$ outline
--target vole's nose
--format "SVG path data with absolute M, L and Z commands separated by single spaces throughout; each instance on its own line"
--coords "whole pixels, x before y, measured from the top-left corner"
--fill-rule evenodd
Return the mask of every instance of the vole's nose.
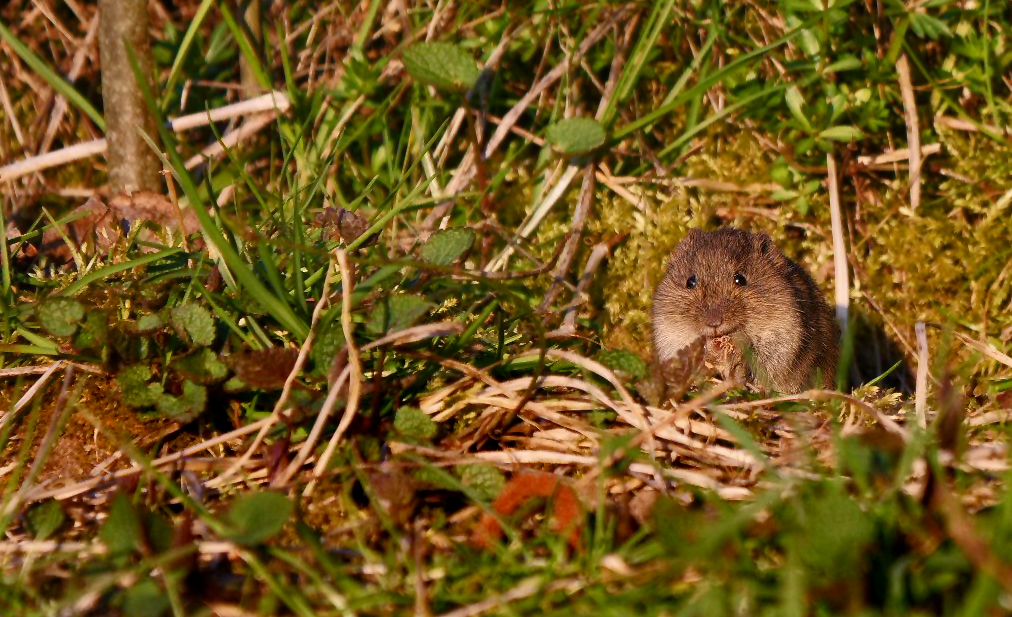
M 705 309 L 702 316 L 704 322 L 708 327 L 717 328 L 723 324 L 724 312 L 723 308 L 720 306 L 712 306 Z

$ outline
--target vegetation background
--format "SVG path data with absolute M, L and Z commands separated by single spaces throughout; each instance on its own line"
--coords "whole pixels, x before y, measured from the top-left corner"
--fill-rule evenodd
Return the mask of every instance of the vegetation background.
M 223 0 L 148 3 L 151 71 L 130 47 L 129 70 L 101 71 L 97 1 L 13 0 L 0 8 L 0 296 L 2 345 L 0 613 L 14 615 L 477 615 L 484 614 L 815 615 L 1004 614 L 1012 611 L 1012 497 L 1007 489 L 1012 327 L 1012 156 L 1012 7 L 992 0 L 793 0 L 616 2 L 401 0 L 235 3 Z M 672 400 L 659 401 L 649 366 L 649 298 L 667 254 L 688 228 L 724 225 L 766 231 L 849 311 L 842 390 L 775 398 L 729 390 L 687 364 Z M 142 138 L 164 171 L 157 190 L 120 196 L 103 155 L 109 117 L 102 83 L 134 76 L 156 124 Z

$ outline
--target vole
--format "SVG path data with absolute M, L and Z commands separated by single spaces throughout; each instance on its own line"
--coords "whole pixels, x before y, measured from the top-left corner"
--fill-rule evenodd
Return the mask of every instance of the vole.
M 655 356 L 659 362 L 674 358 L 679 351 L 701 336 L 706 341 L 706 355 L 727 378 L 746 379 L 750 384 L 788 394 L 797 393 L 809 387 L 834 387 L 839 351 L 839 331 L 834 314 L 810 275 L 798 264 L 786 257 L 767 234 L 724 228 L 713 231 L 691 230 L 670 255 L 665 274 L 653 296 L 652 325 Z

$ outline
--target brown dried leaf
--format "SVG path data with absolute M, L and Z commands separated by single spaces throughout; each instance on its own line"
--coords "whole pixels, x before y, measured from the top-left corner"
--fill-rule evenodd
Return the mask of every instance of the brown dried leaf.
M 82 215 L 59 229 L 49 228 L 43 234 L 41 248 L 42 253 L 57 261 L 66 262 L 72 258 L 72 252 L 64 240 L 64 235 L 72 242 L 77 250 L 88 253 L 95 251 L 104 252 L 122 237 L 123 233 L 116 223 L 115 217 L 108 207 L 98 198 L 92 196 L 83 204 L 74 209 L 69 215 Z
M 367 218 L 358 213 L 341 208 L 336 209 L 328 207 L 316 217 L 315 224 L 325 229 L 328 233 L 329 238 L 333 240 L 340 238 L 347 244 L 354 242 L 360 236 L 367 231 L 370 226 Z M 376 238 L 371 238 L 366 244 L 374 243 Z
M 288 376 L 294 367 L 298 356 L 298 350 L 293 348 L 272 348 L 265 350 L 240 352 L 228 356 L 223 359 L 243 382 L 258 389 L 270 390 L 282 388 Z
M 42 240 L 42 252 L 52 259 L 63 262 L 69 261 L 73 253 L 64 241 L 64 234 L 72 242 L 77 250 L 86 254 L 105 253 L 136 224 L 150 221 L 161 227 L 178 231 L 180 226 L 180 215 L 176 208 L 165 196 L 148 191 L 138 191 L 131 194 L 124 193 L 115 195 L 109 199 L 107 204 L 96 197 L 92 197 L 70 213 L 84 215 L 61 227 L 62 231 L 51 228 L 44 232 Z M 188 235 L 200 230 L 198 219 L 191 209 L 183 210 L 182 221 L 183 233 Z M 159 239 L 151 229 L 144 229 L 138 235 L 139 240 L 156 243 Z M 151 252 L 157 249 L 143 246 L 142 251 Z M 198 240 L 197 247 L 202 246 L 202 242 Z
M 663 386 L 662 390 L 661 402 L 681 398 L 689 388 L 696 377 L 705 370 L 706 350 L 706 343 L 704 338 L 700 337 L 679 351 L 676 356 L 654 365 L 654 376 L 656 381 Z
M 367 471 L 366 476 L 369 484 L 368 492 L 397 524 L 402 524 L 406 523 L 411 519 L 417 503 L 416 496 L 419 484 L 413 477 L 399 471 L 394 470 L 390 471 Z

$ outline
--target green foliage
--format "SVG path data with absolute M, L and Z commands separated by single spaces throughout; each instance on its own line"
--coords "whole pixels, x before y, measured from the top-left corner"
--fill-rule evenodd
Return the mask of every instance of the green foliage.
M 288 498 L 280 493 L 269 491 L 258 491 L 239 497 L 228 509 L 224 520 L 228 527 L 225 537 L 238 544 L 249 546 L 261 544 L 281 531 L 291 514 L 294 506 Z
M 641 379 L 647 376 L 647 366 L 646 362 L 631 352 L 621 349 L 614 349 L 610 350 L 603 350 L 597 354 L 597 360 L 607 367 L 615 371 L 623 373 L 633 379 Z
M 462 465 L 456 467 L 463 485 L 469 487 L 477 497 L 486 501 L 492 501 L 498 496 L 506 482 L 505 477 L 499 469 L 491 465 L 478 464 Z
M 401 435 L 410 439 L 420 441 L 430 441 L 435 437 L 438 432 L 438 426 L 431 418 L 419 409 L 411 407 L 403 407 L 397 410 L 394 420 L 394 429 Z
M 161 316 L 156 313 L 139 316 L 136 322 L 136 328 L 139 333 L 147 333 L 155 331 L 163 326 L 163 322 Z
M 344 347 L 346 342 L 342 326 L 338 318 L 321 327 L 314 341 L 310 356 L 316 368 L 317 374 L 325 374 L 334 358 Z
M 24 515 L 26 529 L 35 540 L 44 540 L 61 528 L 67 519 L 65 512 L 59 502 L 53 498 L 29 506 Z
M 99 532 L 99 536 L 113 555 L 139 551 L 144 541 L 144 532 L 141 517 L 127 495 L 123 493 L 117 493 L 113 499 L 108 515 Z
M 124 591 L 121 606 L 125 617 L 158 617 L 166 613 L 170 608 L 170 601 L 164 590 L 152 579 L 148 578 L 139 581 Z
M 858 128 L 851 126 L 834 126 L 826 129 L 820 132 L 819 136 L 824 139 L 843 142 L 849 142 L 861 140 L 865 134 Z
M 73 344 L 76 349 L 83 350 L 88 349 L 102 351 L 108 343 L 109 337 L 109 317 L 106 311 L 94 309 L 87 311 L 79 330 L 73 340 Z
M 163 393 L 154 404 L 157 410 L 161 416 L 183 422 L 188 422 L 204 411 L 207 400 L 206 388 L 185 379 L 182 383 L 182 392 L 180 396 L 174 397 Z
M 797 509 L 799 545 L 802 560 L 814 577 L 831 582 L 852 576 L 855 571 L 861 571 L 861 560 L 868 555 L 868 546 L 873 541 L 874 523 L 855 501 L 841 491 L 839 486 L 825 485 L 800 502 Z
M 598 148 L 604 144 L 607 137 L 604 127 L 592 118 L 575 117 L 562 120 L 548 128 L 546 135 L 548 139 L 559 152 L 566 155 L 575 155 L 586 154 Z
M 193 353 L 173 360 L 170 367 L 184 377 L 199 383 L 212 383 L 220 381 L 226 377 L 228 372 L 228 367 L 218 358 L 217 354 L 206 348 L 202 348 Z
M 85 307 L 79 302 L 71 298 L 57 297 L 47 300 L 38 307 L 37 314 L 41 324 L 49 332 L 57 336 L 71 336 L 77 331 L 78 325 L 85 315 Z
M 205 387 L 184 379 L 181 384 L 181 395 L 177 397 L 167 393 L 160 382 L 150 382 L 152 375 L 150 368 L 145 365 L 135 365 L 124 370 L 118 377 L 122 401 L 127 405 L 139 408 L 154 406 L 160 415 L 182 422 L 190 421 L 205 410 L 207 396 Z
M 120 387 L 122 399 L 125 404 L 134 407 L 144 407 L 153 405 L 163 396 L 163 386 L 159 383 L 148 383 L 152 376 L 152 370 L 147 365 L 137 365 L 126 368 L 117 378 Z
M 413 78 L 424 84 L 450 91 L 467 91 L 474 87 L 480 73 L 471 55 L 458 45 L 442 42 L 424 42 L 415 44 L 405 49 L 403 56 L 404 67 Z
M 473 246 L 475 239 L 475 234 L 473 230 L 466 228 L 440 230 L 434 233 L 419 250 L 420 257 L 426 261 L 438 265 L 449 266 L 458 261 Z
M 213 343 L 215 334 L 214 322 L 209 312 L 204 308 L 195 304 L 184 304 L 171 309 L 169 316 L 170 322 L 181 338 L 192 346 L 200 347 L 209 345 Z
M 946 323 L 1008 354 L 1012 329 L 1008 201 L 1012 162 L 1001 130 L 1012 118 L 1005 78 L 1012 64 L 1006 3 L 798 1 L 510 5 L 458 3 L 448 12 L 420 6 L 389 16 L 382 1 L 322 12 L 310 3 L 290 3 L 279 28 L 252 45 L 223 3 L 171 7 L 155 45 L 158 109 L 177 117 L 232 102 L 234 95 L 212 84 L 235 81 L 240 56 L 292 104 L 255 140 L 237 145 L 190 176 L 177 154 L 197 152 L 220 138 L 221 125 L 162 137 L 167 165 L 201 228 L 183 247 L 178 234 L 142 235 L 67 267 L 46 251 L 20 215 L 0 267 L 5 365 L 41 364 L 34 350 L 117 369 L 124 403 L 183 423 L 220 398 L 223 412 L 167 436 L 170 451 L 268 415 L 318 304 L 324 302 L 308 368 L 300 374 L 283 422 L 268 433 L 256 459 L 270 475 L 305 438 L 332 384 L 326 374 L 346 342 L 340 320 L 343 281 L 322 292 L 336 246 L 346 250 L 353 270 L 352 315 L 366 390 L 350 437 L 301 505 L 299 525 L 321 544 L 244 551 L 240 587 L 223 591 L 256 614 L 384 614 L 408 611 L 419 571 L 440 574 L 426 579 L 427 609 L 442 615 L 538 580 L 539 592 L 496 608 L 515 614 L 816 615 L 1001 614 L 1005 592 L 950 535 L 944 513 L 906 494 L 911 472 L 898 461 L 938 459 L 915 445 L 892 454 L 845 444 L 826 450 L 802 421 L 786 456 L 732 471 L 707 457 L 721 449 L 767 448 L 779 429 L 769 418 L 794 409 L 770 407 L 707 438 L 699 456 L 686 444 L 655 460 L 629 447 L 629 426 L 611 410 L 563 412 L 586 430 L 599 431 L 603 454 L 628 449 L 590 491 L 588 527 L 576 550 L 519 516 L 507 549 L 484 553 L 464 542 L 476 520 L 460 502 L 495 499 L 505 485 L 502 472 L 488 464 L 451 466 L 460 454 L 521 448 L 565 427 L 527 412 L 488 431 L 480 405 L 466 402 L 487 374 L 499 383 L 533 377 L 537 362 L 518 357 L 542 344 L 595 358 L 627 380 L 647 376 L 650 296 L 670 251 L 689 228 L 731 225 L 767 232 L 829 291 L 832 254 L 824 172 L 829 152 L 839 162 L 858 317 L 882 326 L 873 343 L 857 349 L 885 367 L 892 337 L 917 321 Z M 47 614 L 82 605 L 92 613 L 166 614 L 172 595 L 201 593 L 176 577 L 181 559 L 164 557 L 173 526 L 184 531 L 213 529 L 222 494 L 211 490 L 190 501 L 167 489 L 211 473 L 190 469 L 183 475 L 129 477 L 112 500 L 102 487 L 66 507 L 101 523 L 72 528 L 56 501 L 31 506 L 20 520 L 33 538 L 90 542 L 96 532 L 111 554 L 63 553 L 13 561 L 0 578 L 0 604 L 11 614 Z M 906 168 L 865 166 L 859 159 L 908 145 L 895 64 L 902 54 L 909 59 L 923 142 L 942 146 L 922 171 L 922 206 L 909 210 Z M 86 70 L 69 92 L 46 66 L 63 65 L 41 19 L 0 27 L 36 79 L 75 97 L 65 125 L 80 132 L 80 103 L 99 91 Z M 249 493 L 249 483 L 223 517 L 226 539 L 252 547 L 277 537 L 294 506 L 279 493 Z M 973 466 L 961 460 L 949 468 L 955 492 L 999 504 L 966 513 L 995 559 L 1008 561 L 1009 504 L 992 473 L 979 493 Z M 581 182 L 571 182 L 544 211 L 558 162 L 538 137 L 579 165 L 592 153 L 606 181 L 598 182 L 568 271 L 553 269 L 571 232 Z M 990 396 L 1012 385 L 1006 366 L 963 348 L 938 349 L 932 333 L 932 357 L 965 369 L 955 389 L 973 392 L 968 412 L 1008 407 Z M 377 519 L 380 482 L 363 502 L 353 470 L 389 465 L 410 470 L 429 493 L 393 508 L 422 528 Z M 12 128 L 45 126 L 19 73 L 4 72 L 15 116 L 0 125 L 0 148 L 17 160 L 28 155 Z M 441 429 L 413 405 L 444 387 L 451 460 L 422 462 L 387 441 L 431 443 Z M 438 319 L 468 325 L 460 334 L 369 350 L 368 342 L 416 323 L 438 306 Z M 486 148 L 519 98 L 566 61 L 566 70 L 507 123 L 513 128 L 495 152 L 461 168 L 467 150 Z M 324 84 L 304 57 L 324 40 L 340 80 Z M 585 294 L 572 292 L 595 244 L 611 247 Z M 885 390 L 858 398 L 909 418 L 905 396 Z M 82 186 L 81 165 L 47 172 L 39 187 Z M 653 517 L 628 519 L 650 493 L 640 482 L 667 484 Z M 543 337 L 561 320 L 560 305 L 576 309 L 577 337 Z M 973 428 L 973 443 L 1005 441 L 1000 424 Z M 404 264 L 414 259 L 470 271 L 454 277 Z M 979 124 L 977 133 L 947 130 L 939 115 Z M 826 403 L 804 408 L 823 425 L 839 411 Z M 661 467 L 655 478 L 628 469 L 632 458 Z M 313 224 L 326 210 L 344 213 L 334 229 Z M 528 394 L 565 400 L 570 389 L 552 386 Z M 597 379 L 561 362 L 540 370 Z M 185 597 L 175 610 L 182 614 L 209 598 Z M 238 370 L 221 359 L 249 353 L 248 365 Z M 578 479 L 584 466 L 544 466 Z M 746 487 L 754 492 L 741 503 L 720 499 Z M 417 42 L 429 31 L 460 44 Z M 445 189 L 472 172 L 474 179 L 451 194 Z M 400 558 L 417 545 L 426 563 Z M 418 249 L 419 234 L 447 224 Z M 81 408 L 103 409 L 90 390 Z M 474 59 L 492 63 L 486 81 Z M 453 120 L 468 90 L 463 123 Z M 549 286 L 562 293 L 542 308 Z M 382 562 L 383 576 L 360 576 Z M 393 432 L 382 431 L 394 408 Z
M 380 334 L 399 331 L 409 327 L 425 314 L 433 307 L 433 303 L 418 295 L 404 293 L 400 294 L 393 294 L 380 300 L 366 321 L 365 326 L 367 331 L 374 334 Z

